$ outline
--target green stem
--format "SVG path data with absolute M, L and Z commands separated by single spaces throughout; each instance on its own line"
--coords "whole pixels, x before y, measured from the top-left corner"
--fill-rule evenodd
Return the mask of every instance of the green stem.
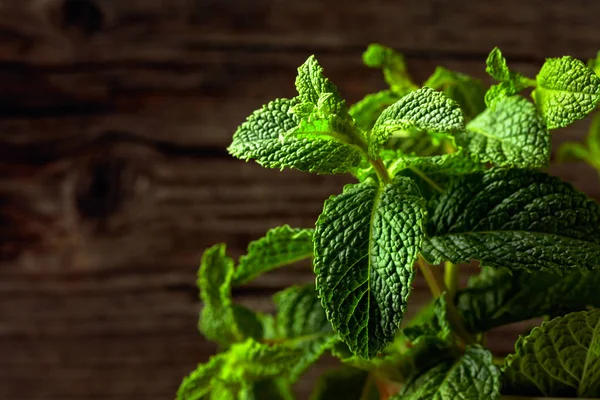
M 377 160 L 369 159 L 370 163 L 374 167 L 376 172 L 378 176 L 382 182 L 387 184 L 391 183 L 391 179 L 386 168 L 381 159 Z
M 453 332 L 459 341 L 465 346 L 476 342 L 474 336 L 468 332 L 464 324 L 462 317 L 456 308 L 452 299 L 450 299 L 446 304 L 447 317 Z M 445 292 L 447 293 L 448 289 L 443 280 L 436 271 L 419 256 L 418 260 L 418 264 L 428 284 L 432 293 L 436 298 L 440 296 Z
M 439 192 L 443 192 L 443 188 L 441 187 L 424 173 L 417 168 L 415 167 L 410 167 L 409 169 L 430 185 L 437 191 Z
M 448 289 L 448 293 L 449 299 L 453 299 L 457 291 L 458 285 L 458 266 L 446 260 L 445 265 L 445 273 L 444 280 L 446 285 Z

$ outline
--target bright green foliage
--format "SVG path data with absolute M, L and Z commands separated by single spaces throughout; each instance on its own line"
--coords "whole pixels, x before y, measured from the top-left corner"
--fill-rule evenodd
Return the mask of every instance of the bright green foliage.
M 212 358 L 208 363 L 199 365 L 197 369 L 184 379 L 177 393 L 177 400 L 197 400 L 212 390 L 211 399 L 226 399 L 251 398 L 253 389 L 251 384 L 289 372 L 297 363 L 302 355 L 300 351 L 286 346 L 261 344 L 250 339 L 244 342 L 232 345 L 229 351 Z
M 203 255 L 201 265 L 199 269 L 197 282 L 204 307 L 201 313 L 199 328 L 206 338 L 219 343 L 224 346 L 241 339 L 242 335 L 235 322 L 233 306 L 231 298 L 231 283 L 234 271 L 233 260 L 225 254 L 226 248 L 225 244 L 218 244 L 205 251 Z
M 293 286 L 275 295 L 274 300 L 277 307 L 277 323 L 278 337 L 287 339 L 285 343 L 302 351 L 302 357 L 291 372 L 290 380 L 294 381 L 310 365 L 315 361 L 338 340 L 333 331 L 318 297 L 315 286 L 311 284 L 303 286 Z
M 349 112 L 356 121 L 356 125 L 365 131 L 371 130 L 382 112 L 388 107 L 398 101 L 402 97 L 391 90 L 383 90 L 376 93 L 370 94 L 366 96 L 361 100 L 355 104 L 351 106 Z
M 386 109 L 377 120 L 369 137 L 369 152 L 372 157 L 377 157 L 380 146 L 388 140 L 394 133 L 414 128 L 427 131 L 452 134 L 464 129 L 464 118 L 458 104 L 442 93 L 428 87 L 424 87 L 408 94 Z
M 269 103 L 253 113 L 238 129 L 228 150 L 234 156 L 245 160 L 255 159 L 260 165 L 271 168 L 294 168 L 304 171 L 322 173 L 336 173 L 346 171 L 360 162 L 361 156 L 357 150 L 335 140 L 330 132 L 315 132 L 309 137 L 297 137 L 286 133 L 296 130 L 301 121 L 298 117 L 289 112 L 292 106 L 299 104 L 297 99 L 278 99 Z
M 500 398 L 500 373 L 498 369 L 492 362 L 492 356 L 490 352 L 478 346 L 468 347 L 463 356 L 454 361 L 448 361 L 437 365 L 426 372 L 418 375 L 411 380 L 404 386 L 399 394 L 391 399 L 400 400 L 452 400 L 458 398 L 472 400 L 488 399 L 492 400 Z
M 484 111 L 485 107 L 484 97 L 486 92 L 480 81 L 464 74 L 449 70 L 445 68 L 438 66 L 434 72 L 423 85 L 434 89 L 443 91 L 447 96 L 457 102 L 460 106 L 466 118 L 471 119 Z
M 481 274 L 470 282 L 469 287 L 459 292 L 456 298 L 456 304 L 466 322 L 466 326 L 473 332 L 483 332 L 499 326 L 548 315 L 559 315 L 567 312 L 583 310 L 590 306 L 600 307 L 600 270 L 582 271 L 577 270 L 562 274 L 542 272 L 532 273 L 525 271 L 510 271 L 503 269 L 484 268 Z
M 363 62 L 369 67 L 382 69 L 386 80 L 392 91 L 401 95 L 405 94 L 418 88 L 413 82 L 407 70 L 403 55 L 390 48 L 377 44 L 370 44 L 363 55 Z
M 588 60 L 587 66 L 597 74 L 595 75 L 599 75 L 600 77 L 600 52 L 599 50 L 595 58 Z
M 457 135 L 457 144 L 465 148 L 476 159 L 481 162 L 493 164 L 497 166 L 512 166 L 520 168 L 535 167 L 545 167 L 549 163 L 551 147 L 550 135 L 543 120 L 532 103 L 519 96 L 512 96 L 499 99 L 493 109 L 488 109 L 481 114 L 467 125 L 467 132 Z
M 600 77 L 597 75 L 582 62 L 569 56 L 547 59 L 537 76 L 537 87 L 532 94 L 533 98 L 546 122 L 548 129 L 555 129 L 567 126 L 577 120 L 581 119 L 594 110 L 600 100 Z
M 378 187 L 371 180 L 360 184 L 346 186 L 343 193 L 326 201 L 323 212 L 318 219 L 314 237 L 315 243 L 315 272 L 317 276 L 317 288 L 328 317 L 339 336 L 354 353 L 364 358 L 372 358 L 392 340 L 400 325 L 414 274 L 413 265 L 423 238 L 423 226 L 425 214 L 424 203 L 418 189 L 410 179 L 400 176 L 393 183 Z
M 305 259 L 312 257 L 313 253 L 313 244 L 312 240 L 313 230 L 309 229 L 291 228 L 288 224 L 269 230 L 264 237 L 252 242 L 249 244 L 247 254 L 241 257 L 234 275 L 233 281 L 234 285 L 239 285 L 247 283 L 261 274 L 286 265 Z
M 600 113 L 597 113 L 593 118 L 588 134 L 584 143 L 570 142 L 563 143 L 559 148 L 557 156 L 558 161 L 568 161 L 579 160 L 587 163 L 594 168 L 600 175 Z
M 569 397 L 596 398 L 600 396 L 600 310 L 575 312 L 543 323 L 540 327 L 534 328 L 530 334 L 518 340 L 515 347 L 515 354 L 508 356 L 503 369 L 503 393 L 523 395 Z
M 360 369 L 348 367 L 344 367 L 327 372 L 319 378 L 314 391 L 309 400 L 330 400 L 334 399 L 353 400 L 380 400 L 379 394 L 373 381 L 368 379 L 368 373 Z M 366 394 L 364 391 L 365 385 L 368 385 Z
M 510 70 L 505 59 L 500 50 L 496 46 L 490 53 L 486 61 L 486 72 L 500 83 L 493 86 L 486 92 L 485 99 L 486 106 L 493 108 L 500 99 L 517 94 L 528 87 L 535 86 L 535 81 L 525 77 L 519 73 Z
M 472 258 L 481 261 L 483 265 L 508 268 L 514 270 L 567 272 L 576 269 L 592 269 L 600 264 L 600 206 L 567 184 L 558 179 L 536 171 L 515 169 L 502 169 L 466 175 L 455 180 L 449 188 L 430 203 L 429 239 L 425 241 L 422 255 L 431 262 L 436 263 L 446 260 L 456 263 L 469 262 Z

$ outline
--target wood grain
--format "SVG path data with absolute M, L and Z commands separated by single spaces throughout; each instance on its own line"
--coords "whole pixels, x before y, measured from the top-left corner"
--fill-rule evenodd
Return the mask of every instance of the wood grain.
M 269 228 L 283 223 L 312 227 L 325 199 L 351 180 L 342 176 L 315 176 L 293 171 L 278 172 L 227 157 L 225 149 L 235 129 L 251 111 L 275 97 L 293 96 L 296 68 L 313 52 L 350 103 L 384 86 L 380 73 L 361 66 L 360 53 L 370 41 L 379 41 L 407 52 L 409 67 L 418 82 L 425 80 L 438 64 L 488 80 L 484 71 L 485 54 L 496 44 L 508 54 L 511 67 L 533 77 L 545 56 L 569 54 L 587 58 L 600 48 L 596 19 L 600 6 L 583 0 L 570 3 L 509 0 L 496 8 L 479 1 L 447 2 L 430 0 L 359 2 L 319 2 L 180 0 L 167 1 L 101 0 L 2 0 L 0 10 L 0 399 L 171 399 L 182 376 L 217 349 L 197 334 L 196 321 L 199 305 L 193 278 L 203 249 L 217 242 L 226 242 L 233 257 L 240 256 L 249 241 L 258 238 Z M 265 276 L 234 292 L 237 300 L 262 311 L 272 311 L 270 296 L 284 286 L 314 280 L 309 265 L 300 265 Z M 553 166 L 552 171 L 600 200 L 600 186 L 595 173 L 581 164 Z M 497 330 L 489 341 L 499 353 L 510 351 L 515 336 L 524 329 L 523 324 Z M 307 398 L 313 380 L 335 360 L 325 359 L 298 384 L 299 399 Z M 582 137 L 587 127 L 585 121 L 555 135 L 555 143 Z M 412 311 L 429 296 L 420 278 L 414 284 Z

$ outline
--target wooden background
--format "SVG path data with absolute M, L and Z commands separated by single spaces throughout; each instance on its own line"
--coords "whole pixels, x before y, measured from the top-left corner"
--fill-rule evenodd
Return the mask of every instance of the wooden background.
M 360 54 L 369 42 L 381 42 L 405 52 L 413 76 L 423 81 L 438 64 L 483 78 L 485 56 L 496 44 L 505 52 L 513 68 L 533 76 L 545 57 L 567 54 L 586 59 L 600 50 L 600 3 L 592 0 L 546 1 L 505 0 L 501 2 L 422 0 L 337 1 L 243 0 L 0 0 L 0 399 L 51 399 L 162 400 L 172 398 L 182 377 L 215 350 L 196 333 L 198 305 L 195 274 L 202 250 L 215 242 L 227 241 L 232 255 L 239 256 L 248 242 L 278 224 L 312 227 L 326 197 L 339 191 L 348 178 L 269 170 L 228 157 L 225 149 L 236 126 L 253 110 L 274 97 L 292 96 L 296 68 L 313 52 L 349 102 L 385 86 L 379 72 L 362 67 Z M 310 267 L 302 266 L 271 274 L 236 292 L 236 297 L 248 305 L 269 311 L 269 296 L 287 284 L 311 281 Z M 600 198 L 600 185 L 594 172 L 579 164 L 552 168 L 553 172 L 570 180 L 594 197 Z M 498 332 L 492 341 L 500 352 L 508 351 L 519 327 Z M 578 123 L 571 129 L 556 134 L 556 142 L 583 136 L 587 123 Z M 299 385 L 300 398 L 306 398 L 310 382 L 322 367 L 315 368 Z M 416 282 L 412 301 L 420 303 L 428 296 L 421 281 Z

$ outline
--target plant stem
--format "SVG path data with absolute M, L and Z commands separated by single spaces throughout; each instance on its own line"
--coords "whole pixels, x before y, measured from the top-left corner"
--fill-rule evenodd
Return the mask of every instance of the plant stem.
M 424 173 L 422 171 L 415 167 L 408 168 L 412 171 L 431 186 L 437 191 L 439 192 L 443 192 L 443 188 L 441 187 Z
M 454 299 L 454 294 L 455 296 L 458 286 L 458 266 L 446 260 L 445 265 L 445 273 L 444 280 L 446 285 L 448 289 L 448 295 L 450 299 Z
M 381 159 L 377 160 L 369 159 L 370 163 L 372 164 L 375 169 L 377 174 L 381 181 L 387 184 L 391 183 L 391 179 L 386 168 Z
M 457 339 L 462 343 L 463 347 L 476 342 L 475 337 L 467 331 L 462 318 L 455 306 L 452 297 L 450 300 L 446 302 L 446 309 L 448 321 Z M 443 280 L 436 271 L 419 256 L 418 260 L 418 264 L 428 284 L 432 293 L 436 298 L 449 291 L 448 290 Z

